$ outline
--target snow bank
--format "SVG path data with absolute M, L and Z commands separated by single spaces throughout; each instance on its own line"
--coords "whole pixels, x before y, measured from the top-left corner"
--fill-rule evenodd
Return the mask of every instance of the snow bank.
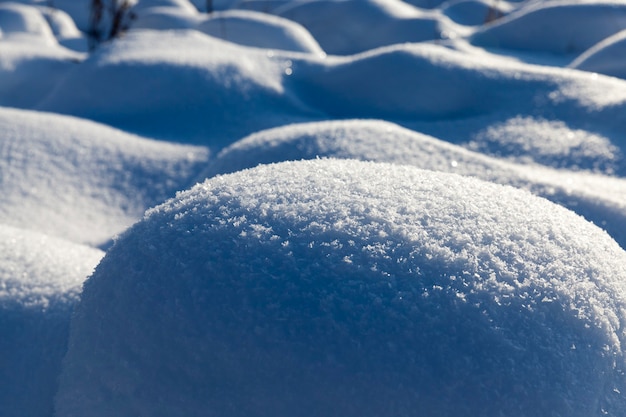
M 472 43 L 482 46 L 547 52 L 563 54 L 581 53 L 598 42 L 626 28 L 626 5 L 622 2 L 610 0 L 606 1 L 586 0 L 573 2 L 568 0 L 564 1 L 557 1 L 532 2 L 506 17 L 480 29 L 471 37 Z
M 0 106 L 31 107 L 35 105 L 41 97 L 48 93 L 64 74 L 83 58 L 82 54 L 76 53 L 60 47 L 50 26 L 41 10 L 33 6 L 9 2 L 9 3 L 0 2 L 0 9 L 0 82 Z
M 15 36 L 22 37 L 29 37 L 29 41 L 46 43 L 52 45 L 56 44 L 55 37 L 50 26 L 40 11 L 34 7 L 11 2 L 7 3 L 2 2 L 0 5 L 0 27 L 5 38 L 10 38 Z
M 62 358 L 66 351 L 71 311 L 78 298 L 82 283 L 102 257 L 105 252 L 36 233 L 0 225 L 0 335 L 0 414 L 4 417 L 52 417 L 53 398 L 56 391 Z
M 0 185 L 3 194 L 0 200 L 0 217 L 4 223 L 62 237 L 77 242 L 101 245 L 139 219 L 145 210 L 174 195 L 176 191 L 187 188 L 209 158 L 209 152 L 204 148 L 151 141 L 91 122 L 70 117 L 4 108 L 0 108 Z
M 81 65 L 75 68 L 41 104 L 38 109 L 74 115 L 94 120 L 147 136 L 179 142 L 201 143 L 213 147 L 221 147 L 257 130 L 276 126 L 291 121 L 305 120 L 314 113 L 285 92 L 281 81 L 293 62 L 285 56 L 256 49 L 242 47 L 191 30 L 187 31 L 133 31 L 115 42 L 103 45 Z
M 310 33 L 302 26 L 290 20 L 258 12 L 238 10 L 213 13 L 204 21 L 197 26 L 198 30 L 209 35 L 243 45 L 271 49 L 277 49 L 321 55 L 325 53 Z
M 520 164 L 489 157 L 401 127 L 392 123 L 378 120 L 342 120 L 296 124 L 255 133 L 222 150 L 210 163 L 202 178 L 236 171 L 268 163 L 325 157 L 405 164 L 424 169 L 455 173 L 528 190 L 535 194 L 567 207 L 605 229 L 622 247 L 626 248 L 626 180 L 602 175 L 547 168 L 534 165 Z
M 334 160 L 315 160 L 268 165 L 210 179 L 151 211 L 116 242 L 87 283 L 72 323 L 69 352 L 66 356 L 56 403 L 57 416 L 168 415 L 203 416 L 401 416 L 405 415 L 442 416 L 476 415 L 487 416 L 559 415 L 575 417 L 621 416 L 626 409 L 623 348 L 626 313 L 626 253 L 602 231 L 571 212 L 525 192 L 464 177 L 396 165 Z
M 623 30 L 593 46 L 582 54 L 570 64 L 571 68 L 594 72 L 616 77 L 626 79 L 626 30 Z
M 292 2 L 276 9 L 272 12 L 303 25 L 313 36 L 328 54 L 348 55 L 358 53 L 377 47 L 405 42 L 417 42 L 437 39 L 441 38 L 439 23 L 442 16 L 417 9 L 400 0 L 346 0 L 342 1 L 325 0 L 303 2 Z
M 626 110 L 626 85 L 625 81 L 575 71 L 515 63 L 488 55 L 472 54 L 450 50 L 442 46 L 423 44 L 402 44 L 378 49 L 349 57 L 329 57 L 324 60 L 293 61 L 293 74 L 286 82 L 286 86 L 308 105 L 321 110 L 334 118 L 375 118 L 393 121 L 450 142 L 470 144 L 476 149 L 500 157 L 513 157 L 557 167 L 610 171 L 620 171 L 624 175 L 623 164 L 626 124 L 621 116 Z
M 487 0 L 452 0 L 441 3 L 441 11 L 452 20 L 460 24 L 476 26 L 482 25 L 489 22 L 489 18 L 501 18 L 510 12 L 513 8 L 511 4 L 507 2 L 503 2 Z

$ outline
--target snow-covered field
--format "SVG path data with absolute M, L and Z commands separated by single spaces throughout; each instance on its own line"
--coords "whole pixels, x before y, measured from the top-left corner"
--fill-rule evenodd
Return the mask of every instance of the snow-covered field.
M 0 417 L 406 417 L 623 417 L 626 413 L 626 6 L 624 0 L 141 0 L 134 2 L 103 0 L 102 15 L 96 26 L 90 0 L 0 0 Z M 122 31 L 112 40 L 103 39 L 112 28 L 117 4 Z

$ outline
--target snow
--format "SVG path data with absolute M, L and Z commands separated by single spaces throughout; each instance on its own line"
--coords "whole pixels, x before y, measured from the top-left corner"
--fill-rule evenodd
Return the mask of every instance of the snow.
M 314 2 L 293 2 L 272 11 L 274 13 L 299 23 L 308 29 L 324 50 L 329 54 L 346 55 L 362 52 L 377 47 L 403 42 L 416 42 L 436 39 L 440 38 L 438 24 L 440 16 L 417 9 L 400 0 L 319 0 Z
M 623 56 L 626 7 L 622 0 L 130 0 L 121 15 L 121 32 L 113 39 L 94 39 L 91 0 L 0 0 L 0 417 L 80 417 L 129 415 L 302 416 L 524 416 L 623 417 L 626 413 L 623 372 L 624 262 L 626 243 L 626 78 Z M 100 28 L 113 28 L 116 0 L 104 0 Z M 82 291 L 81 284 L 101 258 L 102 263 Z
M 210 153 L 206 148 L 165 143 L 139 137 L 92 122 L 59 115 L 5 108 L 0 108 L 0 129 L 2 136 L 0 143 L 0 184 L 4 195 L 0 203 L 0 217 L 5 224 L 40 231 L 76 242 L 105 246 L 112 237 L 125 229 L 141 217 L 144 210 L 174 195 L 177 190 L 186 188 L 193 183 L 191 179 L 204 168 Z
M 500 160 L 474 152 L 404 128 L 388 122 L 377 120 L 342 120 L 296 124 L 255 133 L 231 145 L 218 154 L 202 175 L 206 177 L 233 172 L 263 164 L 285 161 L 325 157 L 353 159 L 411 165 L 424 169 L 455 173 L 524 189 L 569 208 L 596 224 L 600 225 L 625 248 L 626 246 L 626 180 L 599 174 L 561 170 Z
M 282 81 L 290 60 L 277 52 L 269 56 L 263 49 L 242 47 L 192 30 L 172 31 L 136 30 L 115 42 L 104 45 L 57 84 L 57 88 L 38 104 L 37 109 L 91 119 L 142 135 L 178 142 L 196 143 L 218 148 L 254 131 L 283 124 L 287 121 L 306 120 L 317 113 L 285 93 Z M 237 123 L 244 118 L 247 123 Z
M 198 30 L 212 36 L 218 37 L 238 44 L 270 49 L 277 49 L 300 52 L 306 52 L 319 55 L 325 54 L 315 39 L 305 28 L 290 20 L 261 13 L 246 11 L 226 11 L 224 12 L 216 12 L 198 26 Z
M 161 415 L 304 416 L 340 415 L 349 416 L 411 415 L 416 410 L 437 410 L 437 415 L 552 415 L 586 416 L 623 409 L 625 384 L 623 346 L 626 305 L 626 253 L 600 229 L 567 210 L 522 191 L 460 176 L 398 165 L 341 160 L 316 160 L 264 165 L 206 181 L 155 208 L 116 242 L 85 286 L 72 323 L 69 352 L 66 357 L 57 402 L 57 416 Z
M 104 255 L 102 251 L 30 231 L 0 225 L 0 327 L 2 334 L 0 341 L 0 416 L 33 417 L 51 415 L 53 407 L 53 399 L 57 386 L 57 380 L 67 343 L 71 310 L 78 300 L 82 283 Z
M 601 41 L 576 58 L 570 65 L 570 67 L 586 71 L 599 73 L 620 78 L 626 78 L 626 63 L 624 59 L 624 54 L 626 47 L 626 29 Z
M 626 5 L 622 2 L 613 0 L 603 1 L 593 1 L 585 0 L 573 2 L 557 0 L 546 2 L 534 2 L 518 11 L 491 25 L 478 30 L 471 38 L 474 43 L 483 46 L 508 48 L 549 52 L 562 54 L 581 53 L 603 39 L 626 28 Z

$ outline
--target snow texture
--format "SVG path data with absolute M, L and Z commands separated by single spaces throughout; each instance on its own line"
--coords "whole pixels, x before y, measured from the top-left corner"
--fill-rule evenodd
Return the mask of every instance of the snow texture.
M 570 67 L 586 71 L 595 72 L 624 79 L 626 79 L 626 29 L 620 32 L 603 40 L 586 51 L 570 64 Z
M 614 0 L 602 1 L 581 0 L 576 2 L 556 0 L 533 2 L 489 26 L 479 29 L 471 38 L 474 43 L 480 46 L 540 51 L 563 54 L 581 53 L 598 42 L 626 28 L 626 6 L 623 2 Z
M 626 253 L 600 229 L 570 211 L 522 191 L 448 173 L 438 173 L 401 165 L 341 160 L 315 160 L 266 165 L 211 179 L 151 210 L 115 243 L 86 284 L 74 317 L 56 405 L 57 416 L 295 416 L 453 416 L 468 415 L 521 417 L 543 415 L 578 417 L 622 415 L 626 401 L 623 351 L 626 310 Z
M 173 196 L 175 192 L 193 184 L 192 180 L 205 166 L 210 154 L 206 148 L 160 142 L 139 137 L 96 123 L 71 117 L 0 107 L 0 187 L 3 193 L 0 202 L 0 219 L 6 224 L 58 236 L 72 241 L 94 245 L 106 245 L 113 236 L 121 232 L 140 218 L 145 210 Z
M 603 175 L 569 171 L 498 160 L 401 127 L 392 123 L 378 120 L 344 120 L 296 124 L 255 133 L 224 149 L 209 164 L 203 176 L 208 177 L 253 167 L 257 165 L 284 161 L 328 157 L 405 164 L 436 171 L 450 172 L 525 189 L 571 209 L 603 228 L 626 249 L 626 180 Z
M 39 417 L 52 414 L 54 396 L 56 392 L 61 363 L 66 350 L 71 310 L 78 299 L 82 283 L 102 257 L 105 252 L 34 232 L 22 230 L 0 224 L 0 414 L 4 417 Z
M 275 56 L 257 48 L 247 48 L 217 39 L 193 30 L 171 31 L 136 30 L 114 43 L 104 45 L 61 81 L 55 90 L 40 103 L 38 109 L 87 118 L 150 137 L 202 144 L 218 149 L 254 131 L 283 124 L 289 121 L 301 121 L 320 115 L 285 93 L 282 81 L 291 65 L 291 60 L 277 52 Z

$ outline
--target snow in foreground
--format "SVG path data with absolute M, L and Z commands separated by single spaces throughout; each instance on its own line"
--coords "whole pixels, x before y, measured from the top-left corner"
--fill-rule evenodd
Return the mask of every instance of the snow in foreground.
M 623 351 L 626 310 L 626 254 L 605 232 L 566 209 L 519 190 L 464 177 L 398 165 L 341 160 L 314 160 L 262 166 L 207 180 L 151 211 L 116 242 L 87 283 L 74 317 L 56 405 L 58 417 L 129 415 L 170 416 L 391 416 L 436 415 L 526 416 L 549 415 L 570 416 L 619 415 L 626 405 Z

